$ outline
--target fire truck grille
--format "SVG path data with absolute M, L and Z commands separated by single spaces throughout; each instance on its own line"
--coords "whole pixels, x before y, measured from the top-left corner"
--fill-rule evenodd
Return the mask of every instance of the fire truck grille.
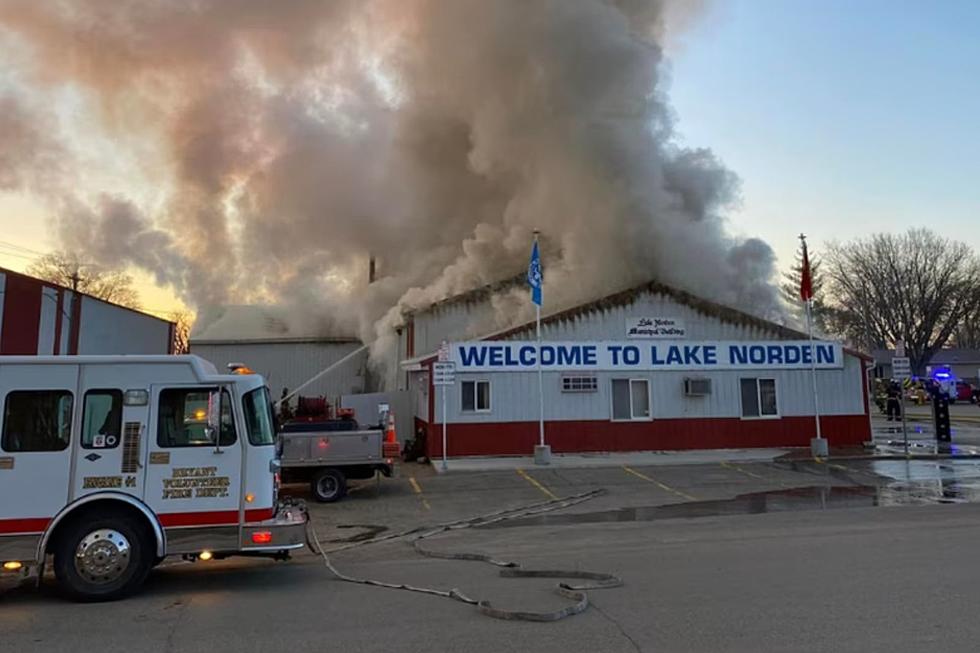
M 121 473 L 137 473 L 139 464 L 140 439 L 142 423 L 138 422 L 126 422 L 124 428 Z

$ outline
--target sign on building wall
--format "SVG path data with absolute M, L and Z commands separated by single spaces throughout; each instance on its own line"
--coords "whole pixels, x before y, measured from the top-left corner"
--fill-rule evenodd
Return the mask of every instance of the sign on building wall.
M 616 342 L 521 342 L 465 342 L 451 344 L 451 357 L 457 372 L 533 371 L 537 369 L 539 356 L 541 368 L 550 371 L 762 370 L 785 369 L 809 369 L 812 363 L 819 369 L 836 369 L 844 367 L 843 351 L 840 343 L 819 341 L 812 344 L 804 341 L 660 341 L 656 343 Z
M 633 339 L 677 339 L 686 337 L 686 330 L 683 320 L 665 317 L 627 317 L 626 322 L 626 337 Z

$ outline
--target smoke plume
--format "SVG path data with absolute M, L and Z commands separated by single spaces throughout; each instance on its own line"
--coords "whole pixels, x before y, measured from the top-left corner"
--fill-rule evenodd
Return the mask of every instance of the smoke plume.
M 39 154 L 21 158 L 0 152 L 0 186 L 33 187 L 59 151 L 46 192 L 63 241 L 96 257 L 147 268 L 198 308 L 224 302 L 277 301 L 359 333 L 379 350 L 405 310 L 418 309 L 455 293 L 512 276 L 525 267 L 533 228 L 542 231 L 547 312 L 655 278 L 770 317 L 778 304 L 772 287 L 773 253 L 763 241 L 729 237 L 722 214 L 737 198 L 737 178 L 708 150 L 679 147 L 664 83 L 663 45 L 673 24 L 687 21 L 691 3 L 646 0 L 307 0 L 134 0 L 106 3 L 0 0 L 0 55 L 11 64 L 10 83 L 0 83 L 0 134 L 17 133 L 19 148 Z M 527 299 L 501 298 L 490 331 L 530 317 Z M 378 256 L 381 279 L 365 289 L 368 253 Z

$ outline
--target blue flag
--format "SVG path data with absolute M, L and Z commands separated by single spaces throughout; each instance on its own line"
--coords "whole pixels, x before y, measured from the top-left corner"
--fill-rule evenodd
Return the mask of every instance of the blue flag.
M 527 273 L 527 279 L 528 283 L 531 287 L 531 292 L 532 302 L 538 306 L 542 306 L 542 283 L 543 279 L 538 244 L 535 240 L 533 247 L 530 261 Z

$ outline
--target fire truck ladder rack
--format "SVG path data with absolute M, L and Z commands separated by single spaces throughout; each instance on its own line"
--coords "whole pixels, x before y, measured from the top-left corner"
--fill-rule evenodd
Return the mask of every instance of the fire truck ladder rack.
M 595 489 L 590 491 L 431 526 L 421 526 L 326 550 L 322 546 L 311 520 L 308 527 L 308 547 L 322 557 L 328 570 L 338 579 L 347 582 L 435 595 L 476 606 L 481 613 L 493 618 L 541 622 L 557 621 L 585 611 L 589 604 L 587 590 L 612 588 L 622 586 L 624 582 L 615 575 L 577 570 L 535 570 L 522 568 L 518 563 L 499 560 L 483 553 L 434 551 L 421 546 L 422 540 L 447 532 L 490 525 L 495 523 L 563 509 L 593 499 L 605 493 L 603 489 Z M 500 576 L 512 578 L 550 578 L 575 579 L 588 582 L 573 584 L 563 582 L 556 584 L 555 593 L 576 603 L 556 611 L 546 612 L 533 612 L 509 610 L 492 606 L 489 601 L 470 598 L 455 588 L 444 590 L 400 584 L 350 576 L 339 571 L 330 560 L 329 554 L 412 536 L 413 549 L 421 555 L 434 558 L 483 562 L 501 568 Z

